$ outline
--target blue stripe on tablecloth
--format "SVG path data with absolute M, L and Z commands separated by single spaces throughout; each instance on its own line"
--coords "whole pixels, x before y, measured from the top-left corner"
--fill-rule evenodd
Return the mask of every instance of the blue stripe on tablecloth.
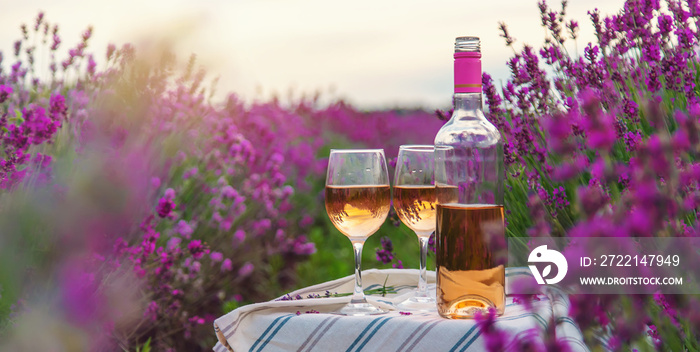
M 453 352 L 456 351 L 459 346 L 465 341 L 467 337 L 471 335 L 472 332 L 476 329 L 476 325 L 473 325 L 463 336 L 453 347 L 449 352 Z
M 537 336 L 541 335 L 540 334 L 535 328 L 531 328 L 531 329 L 524 330 L 519 332 L 511 337 L 510 340 L 507 345 L 506 345 L 504 350 L 507 351 L 515 350 L 517 342 L 521 341 L 521 335 L 526 334 L 533 334 Z
M 288 317 L 291 315 L 284 315 L 286 316 L 281 316 L 275 319 L 267 328 L 251 347 L 248 352 L 252 352 L 262 340 L 272 329 L 280 320 L 286 317 Z
M 568 323 L 575 327 L 581 335 L 583 335 L 582 331 L 580 329 L 573 319 L 569 317 L 560 317 L 556 319 L 555 322 L 557 325 L 561 323 Z
M 261 352 L 272 339 L 278 332 L 281 328 L 283 326 L 295 315 L 293 314 L 289 314 L 286 319 L 282 320 L 278 326 L 276 328 L 270 335 L 257 351 L 257 352 Z
M 462 352 L 466 351 L 473 342 L 480 336 L 481 332 L 482 331 L 476 331 L 476 333 L 474 335 L 460 351 L 461 352 Z
M 548 325 L 547 321 L 542 317 L 538 314 L 533 313 L 533 317 L 540 323 L 545 330 L 547 329 Z
M 326 332 L 331 331 L 331 327 L 338 321 L 339 321 L 341 317 L 337 317 L 331 321 L 321 332 L 315 339 L 308 347 L 308 351 L 313 351 L 315 346 L 325 334 Z
M 526 317 L 531 316 L 540 324 L 544 324 L 543 326 L 546 330 L 546 323 L 543 318 L 538 315 L 534 313 L 526 313 L 521 315 L 509 317 L 502 317 L 497 321 L 506 321 L 515 320 Z M 475 324 L 465 334 L 455 345 L 449 352 L 455 352 L 459 347 L 472 333 L 476 329 L 477 325 Z M 475 335 L 469 340 L 463 348 L 459 350 L 460 352 L 464 351 L 480 336 L 481 332 L 477 331 Z
M 408 335 L 409 337 L 405 339 L 403 343 L 397 348 L 396 352 L 401 352 L 417 335 L 417 334 L 428 326 L 424 323 L 420 323 L 422 324 L 419 324 L 417 328 L 416 328 Z
M 361 351 L 377 332 L 385 323 L 394 318 L 395 317 L 388 317 L 383 321 L 376 326 L 374 330 L 370 333 L 363 343 L 358 348 L 356 351 L 357 352 Z
M 370 328 L 380 320 L 383 318 L 375 318 L 371 323 L 367 325 L 367 326 L 362 332 L 354 341 L 346 351 L 346 352 L 350 352 L 355 346 L 364 336 Z
M 329 320 L 333 318 L 334 317 L 330 316 L 321 321 L 321 322 L 309 335 L 307 338 L 299 348 L 298 351 L 302 351 L 306 346 L 314 337 Z
M 416 346 L 427 334 L 427 333 L 440 323 L 444 321 L 445 320 L 436 320 L 436 321 L 429 325 L 412 343 L 406 351 L 407 352 L 409 352 L 413 350 Z
M 278 321 L 282 319 L 285 316 L 281 316 L 273 320 L 273 321 L 263 333 L 250 348 L 249 352 L 253 351 L 256 346 L 260 343 L 265 335 L 272 329 L 274 325 L 276 325 Z
M 517 316 L 505 317 L 499 317 L 496 322 L 497 323 L 500 321 L 507 321 L 519 319 L 525 317 L 531 316 L 532 317 L 545 329 L 547 328 L 547 324 L 546 320 L 539 315 L 535 313 L 525 313 Z
M 264 310 L 269 309 L 274 309 L 271 307 L 260 307 L 255 309 L 254 309 L 244 313 L 240 314 L 238 318 L 232 322 L 222 329 L 221 330 L 224 334 L 227 339 L 231 337 L 236 330 L 239 323 L 247 316 L 253 313 Z
M 395 291 L 398 291 L 406 289 L 415 289 L 418 287 L 415 285 L 398 285 L 400 286 L 395 286 L 393 287 Z

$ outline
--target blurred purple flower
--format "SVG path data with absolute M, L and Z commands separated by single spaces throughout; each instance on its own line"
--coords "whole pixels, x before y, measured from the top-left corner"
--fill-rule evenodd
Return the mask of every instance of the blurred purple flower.
M 307 242 L 307 238 L 303 235 L 296 238 L 293 243 L 292 248 L 292 252 L 297 255 L 305 256 L 313 254 L 316 252 L 316 248 L 314 242 Z
M 168 197 L 164 197 L 159 199 L 158 204 L 156 209 L 157 213 L 161 218 L 165 218 L 169 216 L 174 208 L 175 208 L 175 204 L 172 199 L 166 198 Z
M 223 254 L 220 252 L 216 252 L 216 251 L 210 253 L 210 259 L 215 263 L 221 262 L 223 259 Z
M 393 249 L 393 245 L 392 240 L 385 236 L 380 239 L 381 247 L 376 250 L 376 256 L 377 260 L 383 264 L 387 264 L 392 262 L 394 258 Z
M 52 119 L 56 121 L 61 121 L 67 119 L 67 113 L 68 109 L 66 105 L 66 101 L 64 96 L 60 94 L 52 94 L 50 98 L 50 114 Z M 0 101 L 2 100 L 0 96 Z
M 238 192 L 231 186 L 229 185 L 227 185 L 223 187 L 221 191 L 221 195 L 226 198 L 234 198 L 238 196 Z
M 241 243 L 245 241 L 246 235 L 245 231 L 244 231 L 240 229 L 234 232 L 233 237 L 238 243 Z
M 12 87 L 10 86 L 0 84 L 0 104 L 4 103 L 12 93 L 13 91 Z
M 475 318 L 476 323 L 485 341 L 486 350 L 490 352 L 504 351 L 508 342 L 508 336 L 506 332 L 496 328 L 496 310 L 493 308 L 489 308 L 487 312 L 477 311 Z
M 311 216 L 307 214 L 308 215 L 304 215 L 299 222 L 299 226 L 302 228 L 305 228 L 309 226 L 314 223 L 314 218 Z
M 246 262 L 238 271 L 238 276 L 243 278 L 249 276 L 254 270 L 254 266 L 252 263 L 248 262 Z
M 205 247 L 201 240 L 192 240 L 188 245 L 188 249 L 194 259 L 199 259 L 203 257 L 203 255 L 204 255 L 209 253 L 209 249 Z
M 179 247 L 179 246 L 182 241 L 182 239 L 178 237 L 173 237 L 169 239 L 166 245 L 166 247 L 168 250 L 172 250 Z
M 198 172 L 198 168 L 196 167 L 192 167 L 183 173 L 183 179 L 187 179 L 192 177 L 196 175 Z
M 145 312 L 145 316 L 152 322 L 156 322 L 158 318 L 158 304 L 156 301 L 153 301 L 149 302 L 148 306 Z
M 188 222 L 184 220 L 179 220 L 175 226 L 175 230 L 181 235 L 184 237 L 189 239 L 194 230 Z
M 232 259 L 227 258 L 225 259 L 224 259 L 221 265 L 221 271 L 223 272 L 227 272 L 232 270 L 233 268 L 233 264 L 231 260 Z

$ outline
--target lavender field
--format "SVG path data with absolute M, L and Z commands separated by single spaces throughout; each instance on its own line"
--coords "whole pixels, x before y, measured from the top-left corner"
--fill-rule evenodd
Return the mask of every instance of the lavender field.
M 131 45 L 90 48 L 91 27 L 76 42 L 59 36 L 58 25 L 42 13 L 22 27 L 13 52 L 0 55 L 0 350 L 210 350 L 216 341 L 212 320 L 239 306 L 278 297 L 294 289 L 352 274 L 352 258 L 347 241 L 333 230 L 324 210 L 322 193 L 329 149 L 355 147 L 384 148 L 389 159 L 396 157 L 400 144 L 430 144 L 449 112 L 402 109 L 365 112 L 343 101 L 320 104 L 318 96 L 306 96 L 292 101 L 244 102 L 232 91 L 223 102 L 214 98 L 214 83 L 192 56 L 188 62 L 167 51 L 145 56 Z M 515 52 L 507 64 L 513 75 L 500 85 L 487 73 L 482 74 L 486 112 L 505 138 L 507 235 L 518 238 L 556 236 L 581 237 L 700 237 L 698 214 L 700 203 L 700 63 L 698 59 L 700 4 L 695 1 L 630 1 L 615 15 L 606 18 L 593 9 L 589 14 L 598 41 L 586 44 L 580 56 L 566 50 L 577 38 L 579 23 L 565 17 L 565 3 L 554 8 L 540 1 L 541 23 L 547 33 L 543 47 L 521 46 L 502 23 L 503 42 Z M 687 351 L 700 350 L 700 299 L 694 295 L 573 295 L 570 313 L 592 350 Z M 393 215 L 365 247 L 365 267 L 417 266 L 417 240 Z M 495 328 L 492 315 L 477 321 L 490 350 L 567 351 L 552 329 L 542 343 L 511 336 Z M 518 301 L 525 306 L 537 296 L 521 296 Z

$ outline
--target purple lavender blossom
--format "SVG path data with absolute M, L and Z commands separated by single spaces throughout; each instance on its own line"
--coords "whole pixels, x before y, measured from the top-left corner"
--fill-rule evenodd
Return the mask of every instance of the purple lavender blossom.
M 254 266 L 252 263 L 248 262 L 246 262 L 238 271 L 238 276 L 241 277 L 246 277 L 250 275 L 254 270 Z
M 221 252 L 217 252 L 215 251 L 210 253 L 210 260 L 211 258 L 212 262 L 217 263 L 223 261 L 223 255 Z
M 11 86 L 3 85 L 0 84 L 0 104 L 4 103 L 12 93 L 13 91 L 12 87 Z
M 380 239 L 381 247 L 376 250 L 376 256 L 377 260 L 383 264 L 387 264 L 392 262 L 394 258 L 393 249 L 393 242 L 387 237 L 385 236 Z
M 68 109 L 66 105 L 65 96 L 58 94 L 53 94 L 50 98 L 50 108 L 49 110 L 51 118 L 56 121 L 62 121 L 66 119 Z
M 193 229 L 192 227 L 187 221 L 183 220 L 179 220 L 175 226 L 175 230 L 182 236 L 189 239 L 194 230 Z M 159 216 L 160 216 L 160 212 L 159 211 Z M 161 217 L 165 217 L 166 216 L 161 216 Z
M 203 244 L 201 240 L 192 240 L 188 245 L 188 249 L 194 259 L 198 259 L 202 258 L 205 254 L 209 253 L 209 248 L 208 250 L 204 244 Z
M 155 301 L 150 301 L 147 308 L 145 314 L 151 322 L 156 322 L 158 318 L 158 303 Z
M 221 265 L 221 271 L 224 272 L 228 272 L 232 270 L 233 266 L 232 260 L 228 258 L 225 258 Z
M 245 231 L 239 229 L 235 231 L 233 236 L 234 240 L 238 243 L 241 243 L 245 241 L 246 235 Z
M 296 255 L 302 256 L 306 256 L 316 253 L 316 248 L 314 242 L 307 242 L 306 236 L 299 236 L 293 241 L 292 246 L 292 252 Z
M 478 311 L 475 316 L 476 323 L 481 333 L 485 340 L 486 349 L 491 352 L 502 351 L 504 350 L 508 342 L 508 335 L 503 331 L 499 330 L 496 326 L 496 312 L 494 308 L 489 308 L 488 312 Z
M 175 204 L 172 199 L 165 197 L 159 199 L 158 204 L 156 210 L 159 217 L 164 218 L 168 217 L 171 213 L 174 208 L 175 208 Z

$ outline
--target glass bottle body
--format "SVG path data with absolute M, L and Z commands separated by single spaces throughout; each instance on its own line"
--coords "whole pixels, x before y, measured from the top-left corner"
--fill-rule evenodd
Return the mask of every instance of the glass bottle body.
M 471 318 L 480 311 L 484 312 L 493 307 L 500 316 L 505 310 L 505 267 L 506 249 L 503 200 L 503 145 L 500 133 L 484 116 L 481 106 L 481 93 L 456 93 L 454 97 L 454 112 L 451 119 L 444 125 L 435 138 L 435 170 L 437 201 L 436 254 L 437 288 L 437 308 L 441 316 L 454 319 Z

